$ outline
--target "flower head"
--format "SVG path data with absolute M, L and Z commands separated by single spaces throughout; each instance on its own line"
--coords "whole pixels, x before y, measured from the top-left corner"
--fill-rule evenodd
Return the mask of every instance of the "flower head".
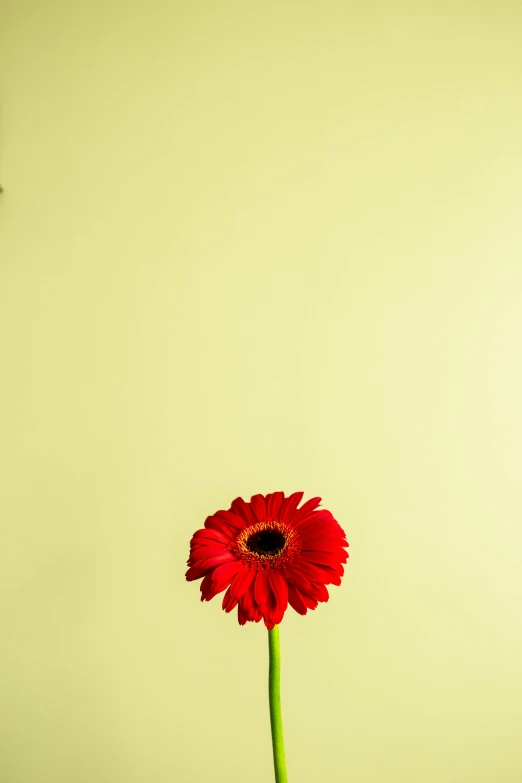
M 328 601 L 327 584 L 340 585 L 348 555 L 345 533 L 329 511 L 318 508 L 321 498 L 312 498 L 298 508 L 303 496 L 303 492 L 296 492 L 285 498 L 283 491 L 265 495 L 254 495 L 248 503 L 239 497 L 232 502 L 230 509 L 219 511 L 206 519 L 204 528 L 196 531 L 191 540 L 186 579 L 190 581 L 203 578 L 200 588 L 202 601 L 209 601 L 217 594 L 226 590 L 222 605 L 225 612 L 231 612 L 237 605 L 239 624 L 263 619 L 268 630 L 280 623 L 289 604 L 300 614 L 305 615 L 308 609 L 315 609 L 318 603 Z

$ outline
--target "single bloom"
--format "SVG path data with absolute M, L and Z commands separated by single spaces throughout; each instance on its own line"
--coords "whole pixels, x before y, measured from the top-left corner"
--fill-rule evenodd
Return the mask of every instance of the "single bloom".
M 206 519 L 204 528 L 196 531 L 191 540 L 186 579 L 190 581 L 202 578 L 201 588 L 201 601 L 209 601 L 216 595 L 226 590 L 222 604 L 224 610 L 230 613 L 237 605 L 239 622 L 242 626 L 248 621 L 258 622 L 262 619 L 269 630 L 280 623 L 289 604 L 298 613 L 303 615 L 329 598 L 327 584 L 340 585 L 348 555 L 345 550 L 348 546 L 344 531 L 329 511 L 318 508 L 322 498 L 312 498 L 298 508 L 304 494 L 298 491 L 285 498 L 283 491 L 265 495 L 255 494 L 249 502 L 237 497 L 228 510 L 221 510 Z

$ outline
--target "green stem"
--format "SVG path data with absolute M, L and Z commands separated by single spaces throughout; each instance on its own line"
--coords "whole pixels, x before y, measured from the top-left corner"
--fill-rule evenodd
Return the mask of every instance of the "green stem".
M 286 768 L 282 722 L 280 695 L 280 659 L 279 628 L 277 624 L 273 629 L 268 631 L 269 649 L 269 700 L 275 779 L 276 783 L 288 783 Z

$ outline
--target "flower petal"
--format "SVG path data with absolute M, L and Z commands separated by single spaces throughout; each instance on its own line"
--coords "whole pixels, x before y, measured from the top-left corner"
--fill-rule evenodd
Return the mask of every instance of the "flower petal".
M 336 557 L 336 556 L 326 552 L 315 551 L 307 552 L 302 552 L 302 557 L 306 562 L 311 563 L 330 566 L 335 568 L 337 564 L 342 561 L 338 558 L 343 555 Z M 343 549 L 339 551 L 347 556 Z
M 267 517 L 267 509 L 264 495 L 258 494 L 251 497 L 250 504 L 253 510 L 255 515 L 259 521 L 266 521 Z
M 247 524 L 254 524 L 256 521 L 254 514 L 249 504 L 244 501 L 240 496 L 232 502 L 231 506 L 231 510 L 244 519 Z
M 233 527 L 233 528 L 242 529 L 245 527 L 245 523 L 242 517 L 237 514 L 230 511 L 224 510 L 220 510 L 214 514 L 214 518 L 222 519 L 225 522 Z
M 305 561 L 300 561 L 296 570 L 298 570 L 311 580 L 325 584 L 340 584 L 341 582 L 340 577 L 344 571 L 341 564 L 335 570 L 327 566 L 320 566 L 309 563 Z
M 317 600 L 306 593 L 300 593 L 302 599 L 307 608 L 312 609 L 312 610 L 316 608 L 318 604 Z
M 229 537 L 223 533 L 214 529 L 204 528 L 197 531 L 194 534 L 191 541 L 213 541 L 225 543 L 228 543 Z
M 195 545 L 191 546 L 190 554 L 190 558 L 193 562 L 206 559 L 212 556 L 220 554 L 229 550 L 219 542 L 214 542 L 214 545 Z
M 222 607 L 228 614 L 238 605 L 239 599 L 233 595 L 232 595 L 230 586 L 225 593 L 223 599 L 222 603 Z
M 222 563 L 226 563 L 231 561 L 238 562 L 235 557 L 230 551 L 225 551 L 217 555 L 214 555 L 205 560 L 198 562 L 198 566 L 203 569 L 214 568 Z
M 233 562 L 226 562 L 217 566 L 212 573 L 212 578 L 213 588 L 216 594 L 228 587 L 234 575 L 243 568 L 243 564 L 236 560 L 231 561 Z
M 245 611 L 241 605 L 241 603 L 239 603 L 238 608 L 238 621 L 240 625 L 245 625 L 248 619 L 248 618 Z
M 212 582 L 212 574 L 207 574 L 202 581 L 200 586 L 201 596 L 201 601 L 210 601 L 214 596 L 215 598 L 216 593 L 213 589 Z
M 235 597 L 240 598 L 251 586 L 256 574 L 256 569 L 244 566 L 243 569 L 236 574 L 230 588 L 231 592 Z
M 267 505 L 268 518 L 273 521 L 278 520 L 279 513 L 284 497 L 284 493 L 280 491 L 271 494 L 266 497 Z
M 242 606 L 247 613 L 249 617 L 256 609 L 256 603 L 254 599 L 254 583 L 252 583 L 250 587 L 245 591 L 241 597 L 240 601 Z
M 293 515 L 303 496 L 304 492 L 295 492 L 283 501 L 280 512 L 280 521 L 288 521 L 292 519 Z
M 264 569 L 260 569 L 257 573 L 254 585 L 254 597 L 257 604 L 262 607 L 264 605 L 269 603 L 270 599 L 270 588 L 267 573 Z
M 262 616 L 262 613 L 254 601 L 253 588 L 247 590 L 240 600 L 240 605 L 247 620 L 256 622 L 260 620 Z
M 329 599 L 329 595 L 327 587 L 321 583 L 314 583 L 314 597 L 320 602 L 327 602 Z
M 313 511 L 304 518 L 303 517 L 298 525 L 300 534 L 304 536 L 306 531 L 307 532 L 315 525 L 317 532 L 325 533 L 328 530 L 341 530 L 340 527 L 330 512 L 321 508 L 320 510 Z
M 279 570 L 273 569 L 269 569 L 267 572 L 271 588 L 276 600 L 276 607 L 284 612 L 288 605 L 288 583 Z
M 237 532 L 237 528 L 233 525 L 218 516 L 214 515 L 209 517 L 205 521 L 205 527 L 208 529 L 212 529 L 216 530 L 225 535 L 229 539 L 234 536 Z
M 307 518 L 317 507 L 321 501 L 321 497 L 314 497 L 304 503 L 302 507 L 297 510 L 293 518 L 293 524 L 296 526 L 301 522 Z
M 298 590 L 291 585 L 293 584 L 288 584 L 288 596 L 289 602 L 293 609 L 301 615 L 305 615 L 307 612 L 307 608 Z
M 296 568 L 294 566 L 291 570 L 287 577 L 289 585 L 290 583 L 301 592 L 306 592 L 310 593 L 310 594 L 314 592 L 313 583 L 311 580 Z
M 186 581 L 193 581 L 201 578 L 205 573 L 205 569 L 201 569 L 200 564 L 194 565 L 189 568 L 185 575 Z
M 317 551 L 335 553 L 344 552 L 344 548 L 348 546 L 347 543 L 341 543 L 339 540 L 328 538 L 323 539 L 319 538 L 309 541 L 303 542 L 301 548 L 301 552 L 313 552 Z

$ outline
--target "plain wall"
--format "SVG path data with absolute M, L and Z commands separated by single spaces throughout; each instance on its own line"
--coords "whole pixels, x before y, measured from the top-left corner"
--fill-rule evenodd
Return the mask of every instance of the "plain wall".
M 201 605 L 198 586 L 184 581 L 189 538 L 209 514 L 237 497 L 282 489 L 320 496 L 347 532 L 351 555 L 342 586 L 305 619 L 289 611 L 282 624 L 283 709 L 290 783 L 519 783 L 522 778 L 522 532 L 522 8 L 519 2 L 263 2 L 3 0 L 0 13 L 2 100 L 0 123 L 0 328 L 1 502 L 0 781 L 6 783 L 265 783 L 273 778 L 267 705 L 267 631 L 222 613 L 219 599 Z

